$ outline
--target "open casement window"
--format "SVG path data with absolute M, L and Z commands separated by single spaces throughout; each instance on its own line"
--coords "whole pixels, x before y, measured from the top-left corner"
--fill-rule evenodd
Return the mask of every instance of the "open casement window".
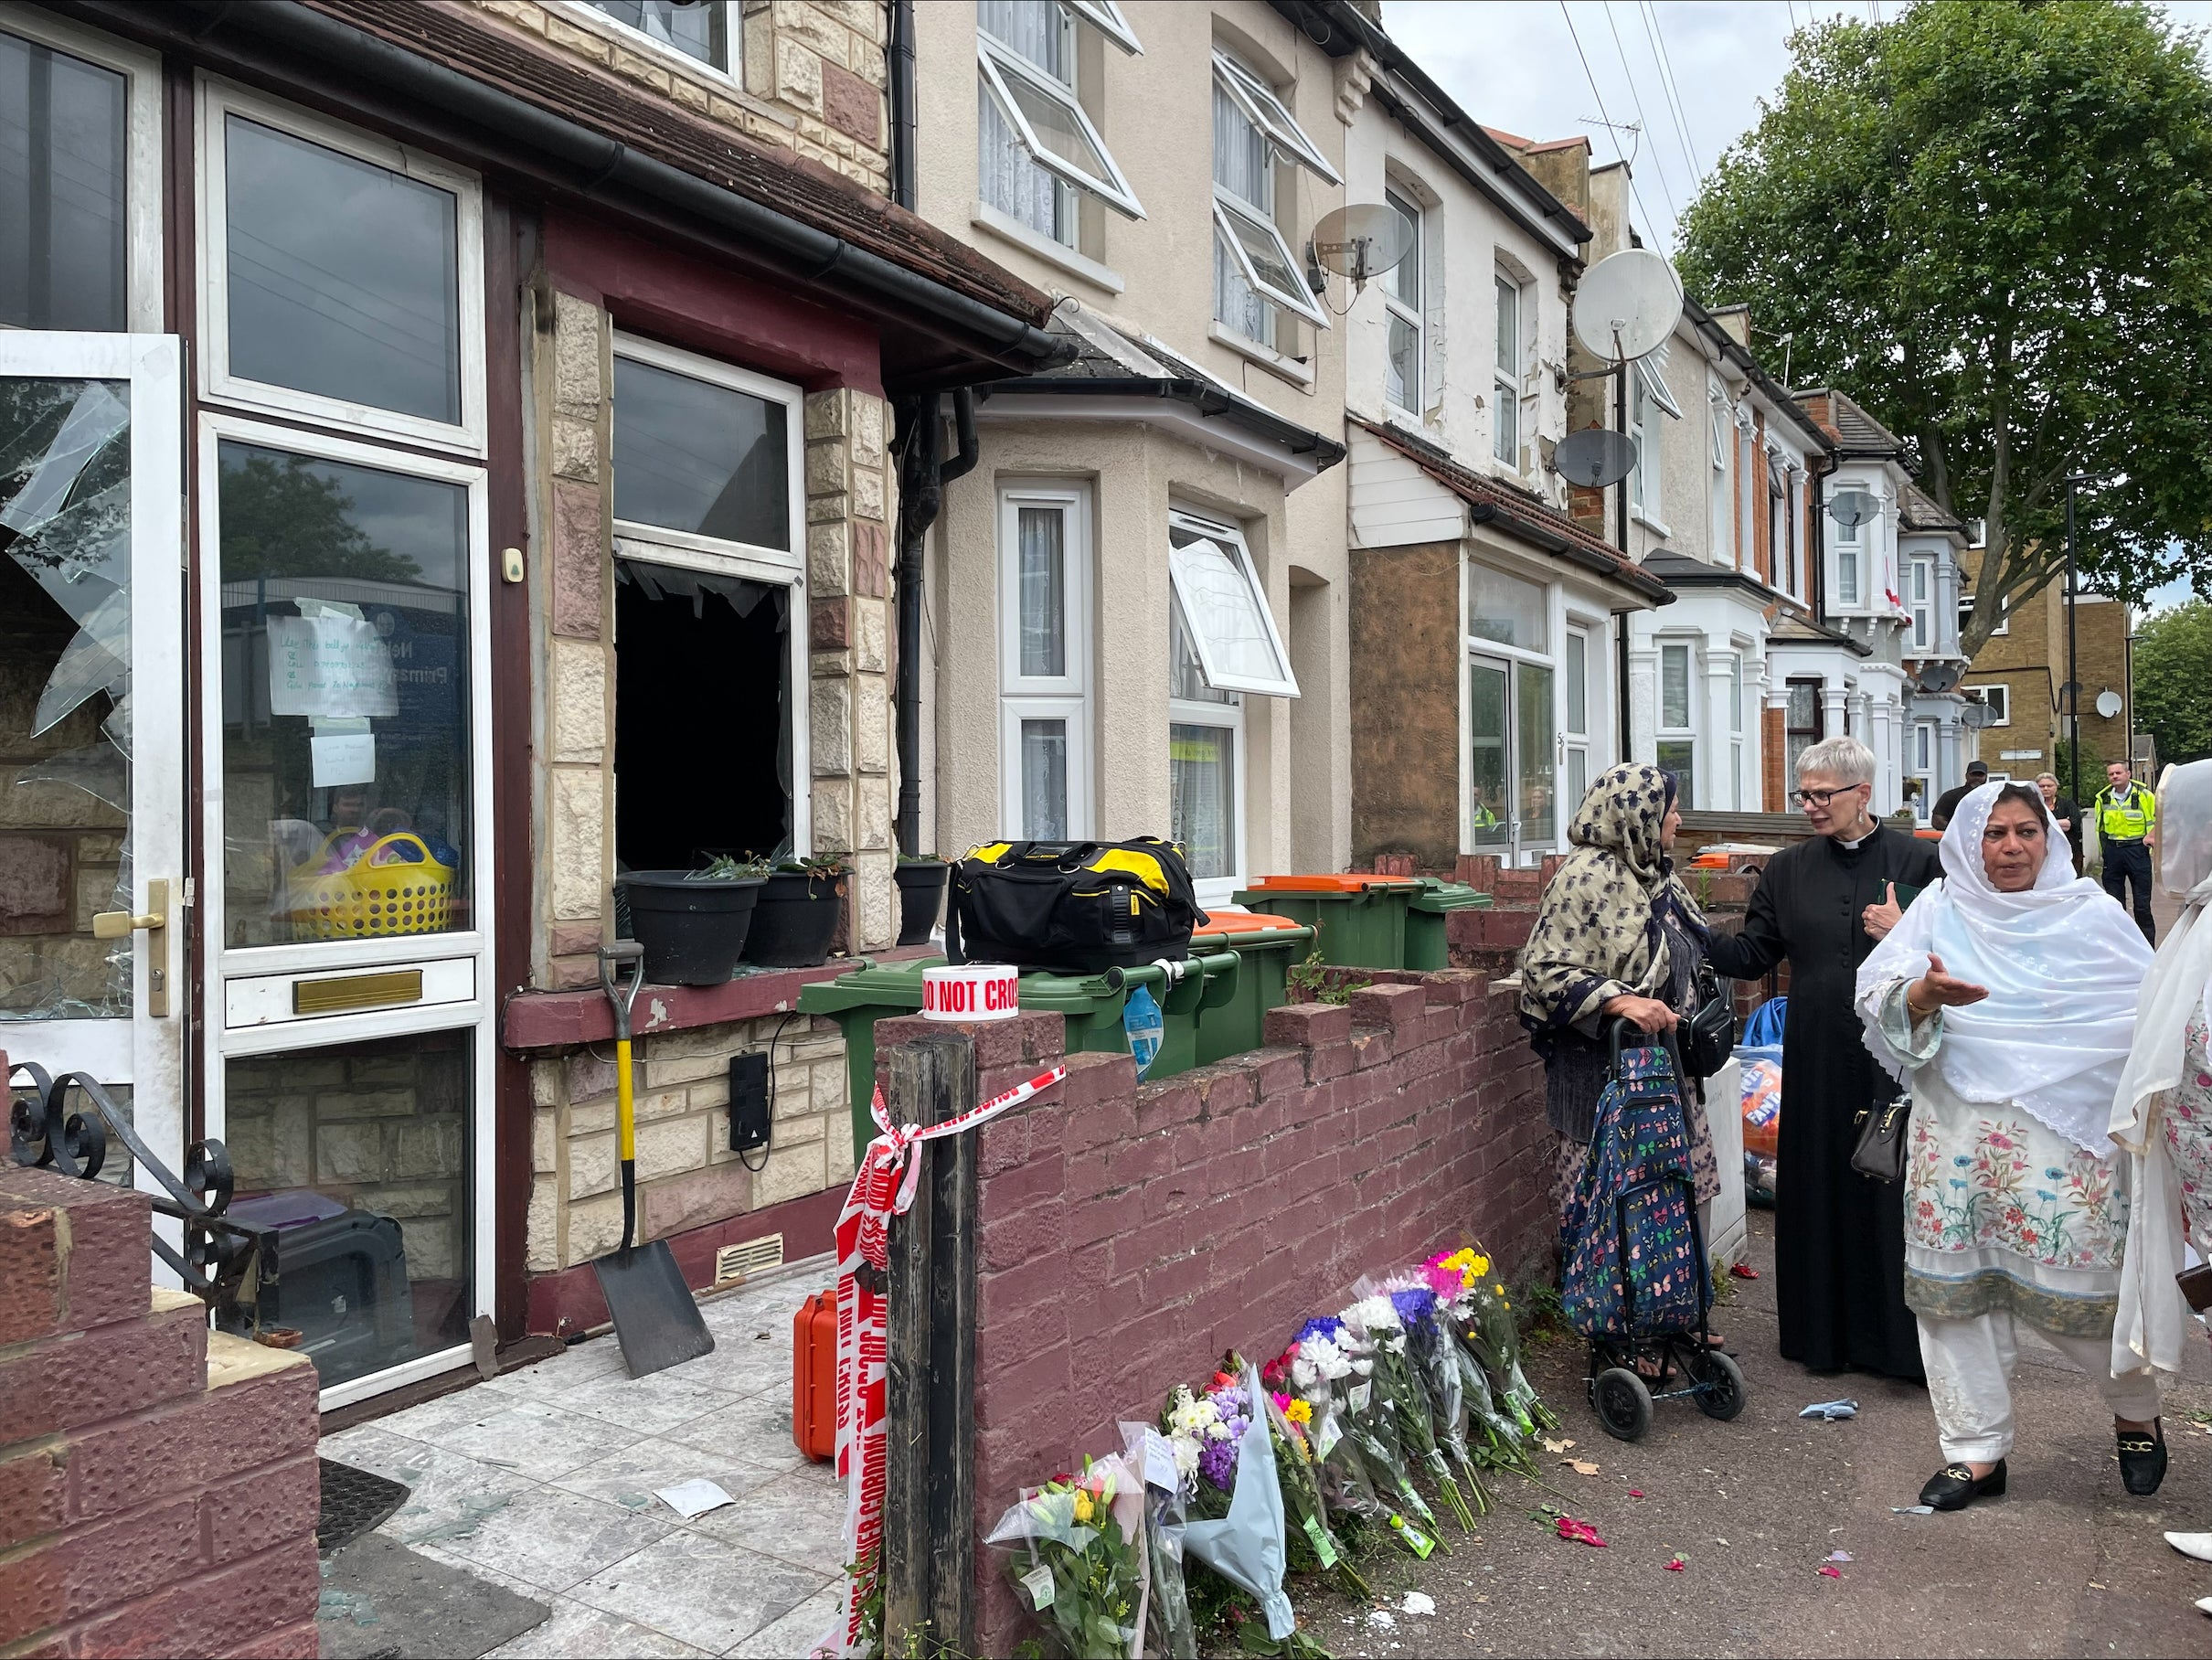
M 1170 581 L 1207 686 L 1218 691 L 1294 697 L 1301 694 L 1242 535 L 1232 527 L 1177 514 L 1170 521 Z
M 1106 40 L 1131 56 L 1143 56 L 1143 48 L 1116 0 L 1063 0 L 1072 14 L 1095 27 Z
M 1134 220 L 1145 214 L 1090 118 L 1077 99 L 1073 78 L 1075 54 L 1068 36 L 1066 16 L 1056 5 L 1023 5 L 1015 0 L 993 0 L 979 9 L 978 58 L 987 115 L 996 115 L 1015 141 L 1039 167 Z M 1016 37 L 1005 42 L 989 31 L 994 24 Z
M 1300 127 L 1275 91 L 1251 71 L 1218 49 L 1213 56 L 1216 80 L 1280 155 L 1309 169 L 1329 185 L 1341 185 L 1343 179 Z
M 1330 327 L 1328 318 L 1297 274 L 1295 257 L 1274 221 L 1259 214 L 1218 186 L 1215 197 L 1215 217 L 1218 238 L 1246 284 L 1259 296 L 1306 318 L 1318 328 Z
M 611 463 L 615 554 L 615 837 L 618 858 L 632 868 L 691 868 L 703 855 L 805 855 L 810 849 L 803 558 L 803 416 L 800 388 L 661 345 L 622 335 L 615 344 Z M 699 765 L 701 733 L 685 711 L 722 710 L 712 737 L 713 765 Z
M 1664 356 L 1656 352 L 1635 361 L 1634 370 L 1648 401 L 1675 420 L 1683 420 L 1683 413 L 1667 385 L 1663 373 Z

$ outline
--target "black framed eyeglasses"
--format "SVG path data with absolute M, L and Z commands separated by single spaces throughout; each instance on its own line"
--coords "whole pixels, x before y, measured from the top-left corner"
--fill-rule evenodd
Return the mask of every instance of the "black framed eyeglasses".
M 1826 807 L 1835 797 L 1866 786 L 1863 784 L 1854 784 L 1831 790 L 1797 790 L 1791 793 L 1790 801 L 1794 807 L 1801 810 L 1813 806 Z

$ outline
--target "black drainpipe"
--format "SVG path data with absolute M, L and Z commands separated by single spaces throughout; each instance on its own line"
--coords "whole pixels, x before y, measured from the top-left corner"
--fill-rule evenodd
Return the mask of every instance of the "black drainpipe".
M 916 108 L 916 68 L 913 0 L 888 0 L 890 131 L 890 180 L 893 203 L 912 211 L 916 207 L 915 159 L 918 121 Z
M 896 585 L 898 610 L 896 707 L 896 737 L 899 782 L 896 818 L 898 853 L 909 857 L 921 852 L 920 766 L 920 674 L 924 552 L 927 535 L 941 513 L 943 484 L 974 468 L 979 456 L 972 389 L 962 388 L 952 393 L 959 449 L 949 461 L 942 456 L 943 427 L 939 394 L 899 400 L 896 447 L 899 463 L 900 497 Z

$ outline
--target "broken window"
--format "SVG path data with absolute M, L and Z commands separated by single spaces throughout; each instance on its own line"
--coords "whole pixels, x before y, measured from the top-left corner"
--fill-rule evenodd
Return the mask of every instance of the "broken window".
M 92 379 L 0 378 L 0 1019 L 96 1018 L 131 1014 L 133 941 L 96 941 L 89 925 L 91 911 L 130 908 L 131 463 L 129 385 Z
M 800 393 L 796 388 L 676 349 L 626 337 L 617 341 L 611 459 L 615 542 L 615 845 L 619 865 L 629 869 L 692 868 L 714 855 L 803 856 L 809 852 L 803 654 L 792 636 L 806 616 L 801 574 Z

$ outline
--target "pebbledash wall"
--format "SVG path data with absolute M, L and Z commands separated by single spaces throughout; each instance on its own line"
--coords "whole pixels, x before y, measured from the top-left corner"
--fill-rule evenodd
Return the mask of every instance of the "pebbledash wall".
M 1512 995 L 1465 969 L 1384 974 L 1344 1006 L 1291 1005 L 1267 1015 L 1266 1047 L 1157 1083 L 1139 1084 L 1127 1055 L 1074 1054 L 1064 1084 L 980 1130 L 976 1426 L 977 1527 L 986 1529 L 1018 1490 L 1120 1446 L 1117 1421 L 1153 1419 L 1172 1385 L 1207 1376 L 1228 1348 L 1261 1361 L 1276 1354 L 1305 1318 L 1342 1306 L 1359 1276 L 1479 1239 L 1508 1269 L 1548 1269 L 1555 1228 L 1548 1197 L 1556 1139 L 1545 1122 L 1541 1072 L 1515 1018 Z M 987 1098 L 1062 1059 L 1060 1017 L 1028 1014 L 1012 1021 L 956 1028 L 909 1017 L 878 1024 L 877 1048 L 958 1029 L 974 1038 L 982 1093 Z M 995 1562 L 978 1563 L 979 1653 L 1011 1653 L 1020 1617 Z

